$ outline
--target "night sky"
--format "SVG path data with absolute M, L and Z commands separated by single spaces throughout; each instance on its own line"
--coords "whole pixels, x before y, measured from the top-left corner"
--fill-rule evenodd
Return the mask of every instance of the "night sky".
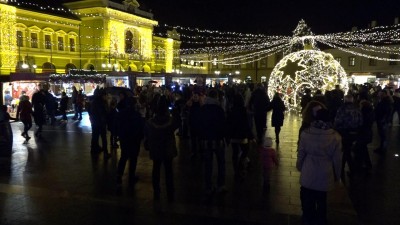
M 361 28 L 367 28 L 369 23 L 373 20 L 377 20 L 378 25 L 388 25 L 394 23 L 394 18 L 400 16 L 400 0 L 311 0 L 307 1 L 297 0 L 249 0 L 245 1 L 219 0 L 139 0 L 141 7 L 148 10 L 151 9 L 156 19 L 161 23 L 212 29 L 253 33 L 262 33 L 270 35 L 291 35 L 299 20 L 303 18 L 315 34 L 320 34 L 344 31 L 349 31 L 354 26 Z
M 395 17 L 400 17 L 400 0 L 286 0 L 169 0 L 138 0 L 143 10 L 152 11 L 156 20 L 161 24 L 176 25 L 206 29 L 225 31 L 232 31 L 248 33 L 260 33 L 270 35 L 291 35 L 297 24 L 300 19 L 304 19 L 315 34 L 321 34 L 350 31 L 353 26 L 357 26 L 360 29 L 365 29 L 372 20 L 376 20 L 378 25 L 393 25 Z M 77 0 L 62 0 L 62 2 L 75 1 Z M 120 3 L 124 0 L 112 0 Z

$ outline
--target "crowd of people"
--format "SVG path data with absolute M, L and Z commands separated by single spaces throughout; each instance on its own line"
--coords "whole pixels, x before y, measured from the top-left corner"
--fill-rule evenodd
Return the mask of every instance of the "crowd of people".
M 259 155 L 263 166 L 264 190 L 269 191 L 269 173 L 279 162 L 272 144 L 274 139 L 277 147 L 280 143 L 280 131 L 283 126 L 286 108 L 280 93 L 276 93 L 270 101 L 264 84 L 234 84 L 211 88 L 195 85 L 183 86 L 175 85 L 170 88 L 149 85 L 136 88 L 131 97 L 123 90 L 116 99 L 108 95 L 103 89 L 97 88 L 92 98 L 86 106 L 92 127 L 91 153 L 96 157 L 102 153 L 105 160 L 111 157 L 110 151 L 120 148 L 121 152 L 116 175 L 116 183 L 122 185 L 126 162 L 130 162 L 128 175 L 130 184 L 134 185 L 139 179 L 136 175 L 136 167 L 142 143 L 153 161 L 152 180 L 155 200 L 160 200 L 160 171 L 163 164 L 165 171 L 167 196 L 170 201 L 174 201 L 173 160 L 178 154 L 175 138 L 190 139 L 191 159 L 203 161 L 205 194 L 211 196 L 216 193 L 224 193 L 228 191 L 225 185 L 226 167 L 225 159 L 227 146 L 231 145 L 232 155 L 232 167 L 236 181 L 242 181 L 246 176 L 248 166 L 251 162 L 248 156 L 251 142 L 257 143 Z M 332 188 L 335 181 L 344 181 L 349 177 L 355 176 L 359 171 L 369 171 L 372 166 L 367 145 L 372 142 L 373 132 L 373 124 L 376 123 L 381 145 L 374 152 L 384 154 L 388 146 L 388 129 L 393 122 L 394 114 L 400 115 L 400 90 L 367 85 L 353 85 L 346 95 L 338 86 L 333 90 L 323 93 L 319 89 L 314 93 L 306 89 L 301 101 L 302 125 L 299 132 L 297 169 L 301 172 L 301 198 L 304 224 L 326 224 L 326 192 Z M 21 98 L 17 116 L 24 124 L 23 136 L 28 140 L 30 138 L 27 132 L 32 126 L 31 114 L 38 128 L 34 135 L 40 135 L 42 126 L 45 122 L 45 111 L 52 122 L 54 118 L 54 105 L 45 90 L 40 90 L 33 95 L 32 100 Z M 60 107 L 63 120 L 67 120 L 66 111 L 68 102 L 72 101 L 75 113 L 73 118 L 81 121 L 84 101 L 82 93 L 74 89 L 70 100 L 63 92 Z M 271 124 L 274 128 L 275 138 L 265 136 L 268 111 L 272 111 Z M 217 182 L 212 181 L 214 155 L 217 162 Z M 344 173 L 346 164 L 349 172 Z M 106 132 L 110 133 L 108 142 Z

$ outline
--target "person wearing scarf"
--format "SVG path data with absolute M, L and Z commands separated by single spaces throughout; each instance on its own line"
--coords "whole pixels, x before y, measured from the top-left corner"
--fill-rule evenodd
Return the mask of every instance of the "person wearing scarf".
M 322 108 L 316 112 L 316 120 L 312 122 L 310 127 L 302 131 L 299 142 L 298 151 L 298 156 L 296 164 L 297 169 L 301 172 L 300 181 L 301 187 L 300 196 L 303 214 L 302 219 L 304 224 L 314 224 L 323 225 L 327 223 L 327 191 L 333 189 L 335 181 L 339 181 L 341 176 L 342 143 L 340 135 L 333 129 L 329 119 L 329 110 Z

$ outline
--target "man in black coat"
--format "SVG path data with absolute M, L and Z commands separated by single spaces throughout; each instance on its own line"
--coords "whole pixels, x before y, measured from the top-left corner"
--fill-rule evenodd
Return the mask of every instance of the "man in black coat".
M 129 159 L 130 164 L 129 167 L 129 184 L 135 184 L 139 178 L 135 175 L 136 171 L 137 161 L 140 149 L 141 141 L 144 135 L 144 118 L 142 118 L 141 114 L 135 110 L 135 106 L 136 102 L 134 98 L 130 98 L 126 97 L 125 102 L 125 107 L 121 109 L 118 113 L 117 117 L 118 125 L 118 134 L 121 147 L 121 156 L 118 164 L 117 175 L 117 183 L 121 184 L 127 160 Z
M 375 151 L 375 153 L 385 153 L 388 144 L 387 137 L 388 129 L 391 122 L 393 106 L 393 104 L 389 96 L 389 91 L 385 89 L 378 92 L 378 102 L 375 108 L 375 116 L 377 125 L 377 129 L 380 139 L 380 146 Z
M 218 100 L 218 91 L 212 88 L 209 92 L 204 104 L 201 108 L 201 116 L 200 120 L 202 125 L 199 131 L 199 135 L 201 142 L 203 150 L 205 167 L 205 185 L 207 194 L 212 194 L 214 190 L 212 183 L 212 172 L 213 158 L 214 152 L 217 158 L 218 172 L 218 179 L 217 183 L 218 187 L 217 191 L 221 193 L 226 191 L 225 184 L 225 146 L 224 142 L 225 134 L 225 115 L 223 110 Z
M 269 108 L 270 100 L 262 84 L 258 84 L 258 87 L 256 88 L 252 94 L 250 101 L 250 106 L 254 113 L 254 120 L 256 129 L 257 137 L 258 143 L 259 141 L 260 143 L 263 138 L 266 127 L 267 116 L 267 112 Z

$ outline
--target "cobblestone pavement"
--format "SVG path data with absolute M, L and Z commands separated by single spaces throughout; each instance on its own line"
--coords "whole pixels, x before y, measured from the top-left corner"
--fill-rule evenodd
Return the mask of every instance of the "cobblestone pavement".
M 115 177 L 120 150 L 114 151 L 111 159 L 104 161 L 101 155 L 97 158 L 93 158 L 90 153 L 90 124 L 86 114 L 81 122 L 69 120 L 68 125 L 45 126 L 42 138 L 35 138 L 32 129 L 29 134 L 33 138 L 25 145 L 21 136 L 22 123 L 12 123 L 14 135 L 13 154 L 11 158 L 0 158 L 0 224 L 41 224 L 164 224 L 283 224 L 287 225 L 300 224 L 301 209 L 299 195 L 299 173 L 295 168 L 298 131 L 301 121 L 298 116 L 287 114 L 281 136 L 281 142 L 278 151 L 281 165 L 272 172 L 270 193 L 264 194 L 262 190 L 261 170 L 254 143 L 250 153 L 251 164 L 246 179 L 242 182 L 234 181 L 230 146 L 226 150 L 227 170 L 226 182 L 229 193 L 206 198 L 203 191 L 203 170 L 201 160 L 191 160 L 188 140 L 178 140 L 179 155 L 174 162 L 174 177 L 177 197 L 173 203 L 168 203 L 164 192 L 160 202 L 154 202 L 152 198 L 151 172 L 152 164 L 146 151 L 142 149 L 139 158 L 137 173 L 140 181 L 134 186 L 129 186 L 125 174 L 122 188 L 117 187 Z M 385 156 L 371 154 L 374 166 L 370 173 L 360 173 L 328 194 L 329 224 L 400 224 L 399 207 L 399 158 L 394 155 L 399 153 L 399 126 L 392 126 L 391 131 L 392 139 L 389 150 Z M 370 150 L 377 146 L 377 136 L 370 146 Z M 267 133 L 272 136 L 273 130 L 268 128 Z

